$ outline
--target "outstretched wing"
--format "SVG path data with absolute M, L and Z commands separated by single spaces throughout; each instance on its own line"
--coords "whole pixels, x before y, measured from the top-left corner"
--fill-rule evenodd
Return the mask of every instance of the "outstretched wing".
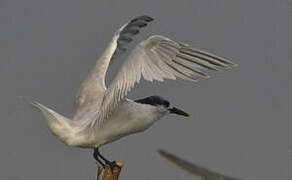
M 192 48 L 186 44 L 179 43 L 165 37 L 155 35 L 157 36 L 152 36 L 138 44 L 128 57 L 115 78 L 106 91 L 101 106 L 101 111 L 98 118 L 98 124 L 101 124 L 112 112 L 116 108 L 118 104 L 127 94 L 135 84 L 139 82 L 142 76 L 149 81 L 157 80 L 162 81 L 165 79 L 176 79 L 176 77 L 187 80 L 193 81 L 197 81 L 199 77 L 210 77 L 204 70 L 218 70 L 218 68 L 228 68 L 237 65 L 230 61 L 206 52 Z
M 120 54 L 126 51 L 126 45 L 130 43 L 133 39 L 132 38 L 139 33 L 141 28 L 145 27 L 150 22 L 154 19 L 148 16 L 140 16 L 133 19 L 129 22 L 123 25 L 115 34 L 107 49 L 106 49 L 104 53 L 101 57 L 97 62 L 95 66 L 83 82 L 79 90 L 76 95 L 75 102 L 75 115 L 77 115 L 83 108 L 91 105 L 96 103 L 97 101 L 101 101 L 103 97 L 104 93 L 106 89 L 105 82 L 105 76 L 110 62 L 113 58 L 117 58 L 119 54 Z

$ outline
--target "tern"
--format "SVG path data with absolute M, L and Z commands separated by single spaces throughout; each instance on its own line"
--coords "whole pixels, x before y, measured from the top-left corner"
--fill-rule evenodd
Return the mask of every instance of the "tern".
M 189 116 L 189 114 L 178 108 L 171 105 L 169 101 L 159 96 L 152 96 L 136 100 L 127 99 L 127 95 L 132 88 L 143 78 L 148 81 L 163 81 L 167 79 L 174 80 L 178 78 L 195 82 L 200 78 L 208 78 L 207 70 L 215 71 L 220 69 L 229 68 L 237 65 L 233 62 L 204 51 L 192 48 L 187 44 L 174 41 L 166 37 L 158 35 L 154 35 L 141 42 L 130 52 L 113 81 L 106 87 L 105 80 L 107 70 L 113 59 L 117 59 L 121 54 L 127 50 L 126 46 L 132 41 L 134 36 L 138 34 L 142 28 L 146 27 L 154 19 L 144 15 L 135 18 L 129 21 L 116 31 L 108 46 L 91 71 L 82 83 L 75 97 L 75 109 L 72 119 L 68 118 L 45 106 L 37 102 L 32 102 L 32 105 L 39 110 L 47 121 L 50 129 L 57 138 L 70 147 L 90 148 L 94 149 L 93 157 L 103 166 L 106 164 L 115 165 L 115 161 L 109 161 L 99 153 L 99 147 L 131 134 L 141 132 L 149 128 L 152 124 L 166 115 L 171 113 L 183 116 Z

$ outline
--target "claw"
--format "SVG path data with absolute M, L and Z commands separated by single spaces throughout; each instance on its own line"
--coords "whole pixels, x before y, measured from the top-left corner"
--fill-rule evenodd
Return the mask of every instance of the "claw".
M 121 169 L 121 167 L 117 165 L 116 161 L 109 161 L 105 163 L 108 164 L 110 166 L 111 170 L 112 172 L 115 167 L 116 167 L 120 169 Z
M 99 153 L 99 149 L 97 148 L 95 148 L 94 151 L 93 156 L 98 163 L 105 169 L 105 165 L 109 165 L 109 166 L 111 169 L 112 172 L 115 167 L 116 167 L 120 169 L 121 167 L 117 165 L 116 161 L 110 161 L 108 160 Z M 103 160 L 104 162 L 101 161 Z

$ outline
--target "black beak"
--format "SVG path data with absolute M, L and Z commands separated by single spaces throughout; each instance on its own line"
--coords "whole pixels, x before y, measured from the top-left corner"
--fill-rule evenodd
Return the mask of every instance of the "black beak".
M 169 112 L 172 113 L 184 116 L 189 117 L 191 116 L 187 113 L 175 107 L 172 108 L 171 109 L 170 107 Z

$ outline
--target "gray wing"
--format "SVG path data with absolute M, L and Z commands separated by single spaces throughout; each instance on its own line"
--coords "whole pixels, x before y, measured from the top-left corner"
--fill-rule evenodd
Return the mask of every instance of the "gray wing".
M 120 55 L 127 51 L 127 48 L 126 48 L 129 43 L 133 41 L 133 39 L 132 37 L 136 35 L 140 32 L 140 29 L 145 27 L 147 26 L 149 22 L 153 21 L 153 18 L 152 18 L 148 16 L 140 16 L 133 19 L 122 27 L 121 28 L 118 33 L 119 35 L 119 37 L 117 41 L 117 47 L 113 55 L 111 62 Z
M 232 62 L 209 53 L 192 48 L 186 44 L 178 43 L 165 37 L 156 35 L 150 37 L 146 40 L 143 41 L 135 47 L 123 65 L 115 78 L 106 91 L 101 106 L 101 110 L 97 120 L 100 125 L 112 112 L 117 106 L 119 102 L 125 98 L 127 94 L 135 84 L 139 82 L 142 76 L 149 81 L 157 80 L 162 81 L 165 79 L 173 79 L 179 78 L 196 82 L 201 77 L 210 77 L 204 70 L 218 70 L 218 68 L 229 68 L 236 65 Z
M 205 168 L 186 161 L 168 152 L 161 150 L 158 152 L 165 158 L 179 167 L 188 172 L 196 176 L 198 176 L 202 178 L 204 180 L 239 180 L 239 179 L 224 175 L 220 174 L 221 173 L 214 172 Z
M 102 100 L 104 93 L 106 89 L 105 80 L 106 72 L 110 63 L 113 58 L 117 58 L 119 54 L 120 54 L 126 51 L 126 45 L 130 43 L 133 39 L 132 38 L 139 33 L 141 28 L 145 27 L 150 22 L 154 19 L 148 16 L 140 16 L 133 19 L 124 25 L 116 32 L 107 48 L 94 67 L 86 78 L 82 83 L 80 88 L 76 95 L 75 102 L 75 117 L 78 117 L 78 113 L 84 111 L 84 107 L 87 108 L 90 106 L 98 104 L 98 101 Z

